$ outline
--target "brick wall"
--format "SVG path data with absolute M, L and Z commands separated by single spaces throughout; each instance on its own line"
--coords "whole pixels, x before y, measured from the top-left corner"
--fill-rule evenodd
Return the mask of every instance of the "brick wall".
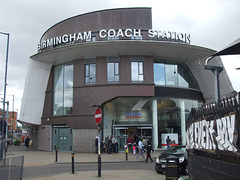
M 240 164 L 227 162 L 222 160 L 215 159 L 198 155 L 191 153 L 190 152 L 188 160 L 189 164 L 189 176 L 191 180 L 238 180 L 240 177 Z

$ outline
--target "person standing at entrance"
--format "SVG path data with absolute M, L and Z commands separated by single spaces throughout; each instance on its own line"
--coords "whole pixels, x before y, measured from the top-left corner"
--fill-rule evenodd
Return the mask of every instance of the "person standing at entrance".
M 143 160 L 145 160 L 144 155 L 144 147 L 142 142 L 141 139 L 140 139 L 138 143 L 138 146 L 139 152 L 136 158 L 137 160 L 140 154 L 141 156 L 142 154 Z
M 171 138 L 170 140 L 169 135 L 166 140 L 167 146 L 167 150 L 169 147 L 171 142 Z
M 151 153 L 150 155 L 151 151 L 154 151 L 152 148 L 150 141 L 147 142 L 148 144 L 146 148 L 147 148 L 146 162 L 147 164 L 148 161 L 148 159 L 149 157 L 152 163 L 153 161 L 151 157 Z
M 132 137 L 130 135 L 127 139 L 127 143 L 126 141 L 129 151 L 130 152 L 132 152 L 132 142 L 133 144 Z

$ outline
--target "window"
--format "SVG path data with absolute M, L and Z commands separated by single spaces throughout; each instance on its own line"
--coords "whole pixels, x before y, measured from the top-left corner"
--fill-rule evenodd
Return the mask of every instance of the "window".
M 154 79 L 155 85 L 165 85 L 165 65 L 161 63 L 154 63 Z
M 96 83 L 96 64 L 85 64 L 85 84 Z
M 53 115 L 63 115 L 72 114 L 73 100 L 73 64 L 66 64 L 64 65 L 59 65 L 54 67 L 54 71 L 53 90 L 54 88 L 53 95 L 53 105 L 54 103 L 53 111 Z
M 107 65 L 107 81 L 110 82 L 119 82 L 119 63 L 117 62 L 108 62 Z
M 136 81 L 140 82 L 138 81 L 143 81 L 143 62 L 131 62 L 131 75 L 132 81 Z
M 159 60 L 156 60 L 154 63 L 154 81 L 155 85 L 173 86 L 180 87 L 198 89 L 199 91 L 199 86 L 198 86 L 197 82 L 189 69 L 185 64 L 181 63 L 167 62 Z

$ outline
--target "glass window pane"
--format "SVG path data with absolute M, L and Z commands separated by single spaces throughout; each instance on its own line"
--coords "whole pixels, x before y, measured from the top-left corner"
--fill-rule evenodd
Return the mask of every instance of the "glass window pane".
M 63 77 L 64 73 L 63 68 L 65 66 L 61 65 L 60 66 L 56 66 L 54 69 L 54 91 L 61 90 L 63 90 Z
M 119 82 L 119 75 L 115 75 L 115 82 Z
M 138 81 L 138 62 L 132 62 L 131 65 L 131 71 L 132 81 Z
M 64 85 L 64 89 L 68 89 L 71 88 L 72 90 L 73 84 L 73 65 L 71 64 L 67 65 L 65 67 Z
M 115 63 L 115 75 L 118 75 L 119 73 L 119 63 Z
M 88 77 L 89 75 L 89 65 L 85 65 L 85 76 Z
M 68 89 L 70 90 L 65 90 L 64 93 L 64 115 L 68 114 L 72 114 L 73 100 L 73 89 Z
M 89 79 L 91 83 L 95 83 L 96 81 L 96 64 L 90 64 L 90 79 Z
M 177 65 L 167 64 L 165 65 L 166 85 L 173 86 L 177 86 L 177 66 L 175 66 Z
M 141 62 L 139 62 L 139 74 L 141 74 L 142 76 L 143 72 L 143 63 Z
M 114 63 L 107 63 L 107 80 L 111 82 L 114 81 Z
M 165 69 L 164 64 L 160 63 L 154 63 L 154 83 L 157 85 L 165 85 Z
M 54 111 L 54 115 L 62 115 L 63 111 L 62 112 L 63 108 L 63 91 L 55 91 L 54 94 L 54 105 L 53 109 Z

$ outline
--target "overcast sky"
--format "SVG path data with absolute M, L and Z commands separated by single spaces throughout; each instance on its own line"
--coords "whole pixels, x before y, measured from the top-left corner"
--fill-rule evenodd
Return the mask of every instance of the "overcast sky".
M 160 30 L 164 30 L 191 34 L 192 45 L 202 46 L 208 48 L 218 51 L 220 50 L 240 37 L 240 25 L 239 21 L 240 15 L 240 0 L 203 0 L 199 1 L 193 0 L 85 0 L 29 0 L 0 0 L 0 32 L 5 32 L 10 33 L 9 61 L 8 65 L 7 88 L 7 95 L 6 100 L 10 101 L 10 110 L 12 110 L 12 104 L 13 94 L 15 99 L 14 108 L 20 112 L 21 102 L 26 75 L 29 57 L 37 52 L 37 45 L 43 33 L 49 28 L 60 21 L 76 15 L 99 10 L 116 8 L 137 7 L 152 7 L 153 29 Z M 222 57 L 227 72 L 235 90 L 240 92 L 240 84 L 238 79 L 240 74 L 240 70 L 235 70 L 235 68 L 240 67 L 240 56 Z M 7 36 L 0 34 L 0 94 L 3 94 L 5 66 L 6 44 Z

